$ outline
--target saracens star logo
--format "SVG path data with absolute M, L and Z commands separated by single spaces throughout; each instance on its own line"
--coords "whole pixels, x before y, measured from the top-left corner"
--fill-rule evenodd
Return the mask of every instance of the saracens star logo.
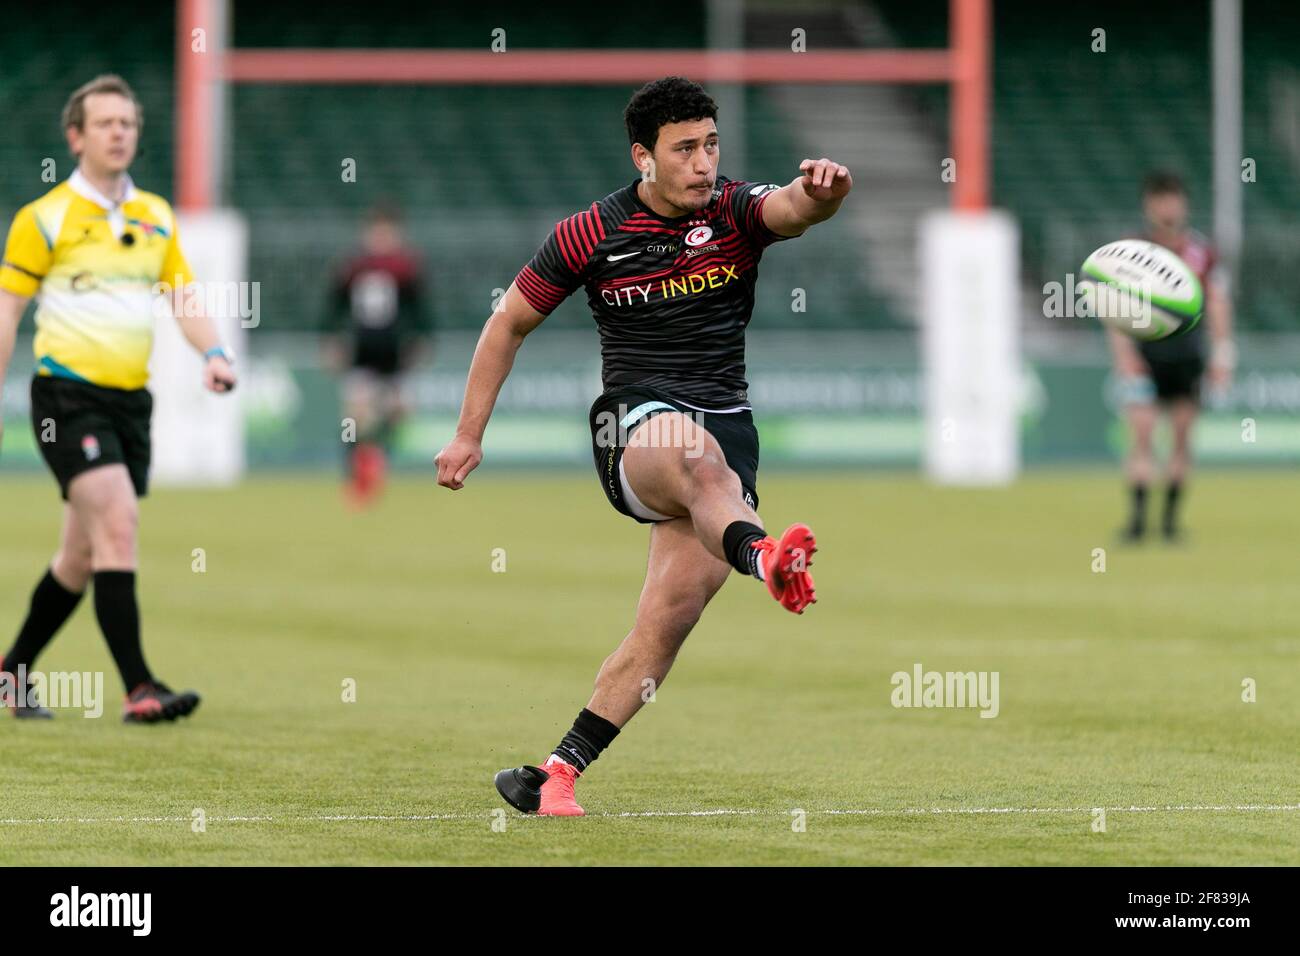
M 701 245 L 711 239 L 713 235 L 712 228 L 706 225 L 702 225 L 691 229 L 686 235 L 684 240 L 687 245 L 693 247 Z

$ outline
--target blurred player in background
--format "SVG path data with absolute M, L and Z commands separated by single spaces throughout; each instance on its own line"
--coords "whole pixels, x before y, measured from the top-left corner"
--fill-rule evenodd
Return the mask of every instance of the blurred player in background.
M 128 692 L 122 715 L 129 722 L 155 722 L 189 714 L 200 702 L 195 692 L 174 693 L 153 676 L 143 657 L 136 589 L 138 499 L 147 493 L 152 397 L 147 389 L 156 289 L 181 290 L 188 297 L 174 316 L 187 340 L 204 356 L 203 381 L 208 390 L 223 392 L 234 388 L 233 356 L 220 344 L 212 321 L 201 313 L 190 268 L 180 247 L 174 211 L 162 197 L 135 188 L 127 172 L 136 153 L 142 121 L 140 104 L 122 78 L 105 74 L 77 89 L 64 108 L 63 123 L 70 149 L 79 162 L 71 177 L 17 212 L 9 233 L 0 270 L 0 388 L 13 351 L 17 327 L 30 297 L 36 296 L 35 375 L 31 384 L 31 416 L 40 451 L 58 482 L 65 503 L 61 542 L 53 561 L 32 595 L 28 616 L 0 666 L 23 691 L 17 674 L 27 671 L 74 610 L 92 579 L 96 617 Z M 51 712 L 26 700 L 13 708 L 17 717 L 49 717 Z
M 482 459 L 481 442 L 492 408 L 523 339 L 570 294 L 584 287 L 601 339 L 603 392 L 590 409 L 596 475 L 612 508 L 651 528 L 647 573 L 632 630 L 601 666 L 591 699 L 542 767 L 504 769 L 496 777 L 497 790 L 514 808 L 546 815 L 582 815 L 573 784 L 646 702 L 646 690 L 662 684 L 683 642 L 733 569 L 757 579 L 786 610 L 799 613 L 816 600 L 809 570 L 816 541 L 807 525 L 792 524 L 778 539 L 767 534 L 756 511 L 759 446 L 745 379 L 745 330 L 753 312 L 758 263 L 767 245 L 796 236 L 834 215 L 853 185 L 848 169 L 828 159 L 802 161 L 799 176 L 787 185 L 732 181 L 720 175 L 716 104 L 702 87 L 678 76 L 647 84 L 631 98 L 624 117 L 638 178 L 559 224 L 509 288 L 497 312 L 488 320 L 473 358 L 457 433 L 437 457 L 439 483 L 456 491 Z
M 1231 306 L 1215 250 L 1206 238 L 1188 227 L 1189 198 L 1183 181 L 1176 174 L 1156 171 L 1145 177 L 1142 196 L 1146 230 L 1144 237 L 1179 255 L 1201 280 L 1205 298 L 1205 317 L 1185 334 L 1154 342 L 1139 342 L 1111 329 L 1109 335 L 1116 372 L 1121 379 L 1132 439 L 1127 468 L 1131 497 L 1131 516 L 1122 533 L 1125 539 L 1134 543 L 1145 537 L 1148 490 L 1155 477 L 1153 435 L 1161 409 L 1167 412 L 1172 430 L 1172 448 L 1165 472 L 1165 495 L 1160 530 L 1167 541 L 1179 539 L 1178 508 L 1191 463 L 1190 436 L 1199 411 L 1203 375 L 1214 390 L 1221 391 L 1230 387 L 1235 361 Z
M 424 354 L 426 340 L 432 331 L 425 286 L 417 256 L 407 247 L 397 213 L 383 204 L 371 211 L 362 235 L 362 249 L 341 268 L 332 288 L 325 322 L 327 365 L 343 373 L 344 417 L 355 423 L 355 440 L 346 443 L 348 494 L 354 505 L 365 506 L 382 491 L 393 435 L 407 411 L 402 396 L 403 374 Z

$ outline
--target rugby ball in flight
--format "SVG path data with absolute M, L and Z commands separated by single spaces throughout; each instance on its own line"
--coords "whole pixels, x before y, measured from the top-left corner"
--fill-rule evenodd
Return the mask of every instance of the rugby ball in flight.
M 1197 324 L 1203 312 L 1203 290 L 1197 275 L 1179 256 L 1158 244 L 1138 239 L 1122 239 L 1104 245 L 1092 253 L 1082 264 L 1083 277 L 1078 284 L 1091 299 L 1091 313 L 1105 325 L 1141 341 L 1156 341 L 1185 333 Z

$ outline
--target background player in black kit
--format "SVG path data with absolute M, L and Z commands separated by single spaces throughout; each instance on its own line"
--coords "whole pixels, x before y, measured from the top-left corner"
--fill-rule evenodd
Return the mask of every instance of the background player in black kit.
M 670 76 L 639 89 L 626 108 L 625 120 L 638 179 L 561 223 L 517 277 L 484 329 L 474 356 L 456 435 L 437 456 L 439 483 L 456 491 L 482 459 L 481 436 L 521 342 L 566 296 L 584 286 L 601 337 L 603 392 L 590 411 L 594 458 L 601 486 L 615 509 L 652 527 L 647 575 L 632 630 L 599 670 L 594 695 L 542 768 L 525 766 L 499 772 L 496 783 L 503 797 L 520 811 L 554 815 L 582 815 L 573 793 L 574 782 L 640 708 L 647 680 L 661 684 L 686 637 L 733 568 L 764 581 L 771 596 L 797 614 L 815 600 L 809 566 L 816 540 L 804 524 L 791 525 L 779 540 L 766 535 L 755 508 L 759 448 L 745 381 L 744 331 L 753 311 L 757 265 L 765 247 L 831 217 L 852 187 L 848 169 L 828 159 L 802 161 L 801 175 L 787 186 L 730 181 L 717 174 L 719 153 L 715 103 L 698 84 Z
M 1230 301 L 1219 273 L 1217 252 L 1206 238 L 1188 227 L 1188 199 L 1185 185 L 1175 173 L 1150 172 L 1143 184 L 1143 209 L 1147 230 L 1144 237 L 1179 255 L 1201 280 L 1205 298 L 1205 319 L 1183 335 L 1151 342 L 1138 342 L 1116 331 L 1109 332 L 1116 370 L 1124 385 L 1124 400 L 1132 434 L 1127 470 L 1131 497 L 1131 516 L 1122 533 L 1126 541 L 1137 542 L 1145 536 L 1148 489 L 1154 478 L 1153 436 L 1161 407 L 1168 413 L 1172 434 L 1172 445 L 1165 475 L 1166 483 L 1161 529 L 1166 541 L 1179 538 L 1178 508 L 1191 462 L 1191 433 L 1200 408 L 1201 382 L 1207 371 L 1210 385 L 1223 390 L 1230 384 L 1235 361 Z M 1206 347 L 1207 325 L 1210 348 Z
M 406 411 L 402 397 L 402 375 L 421 355 L 426 337 L 432 330 L 420 264 L 405 242 L 396 212 L 384 205 L 371 211 L 362 238 L 362 250 L 341 268 L 332 288 L 325 322 L 327 362 L 338 371 L 347 370 L 343 380 L 344 417 L 355 422 L 355 441 L 346 443 L 349 497 L 356 504 L 365 505 L 382 490 L 391 439 Z

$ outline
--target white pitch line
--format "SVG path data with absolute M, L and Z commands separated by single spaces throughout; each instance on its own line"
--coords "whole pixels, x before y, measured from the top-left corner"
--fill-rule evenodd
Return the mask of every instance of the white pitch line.
M 1098 807 L 990 807 L 825 809 L 803 811 L 811 815 L 846 815 L 869 816 L 1011 814 L 1085 814 L 1101 808 L 1110 813 L 1211 812 L 1277 812 L 1300 811 L 1300 804 L 1281 805 L 1190 805 Z M 750 810 L 728 809 L 690 811 L 655 811 L 594 814 L 596 816 L 632 818 L 649 817 L 694 817 L 724 815 L 773 815 L 788 816 L 798 807 L 790 810 Z
M 1234 805 L 1192 805 L 1080 807 L 989 807 L 817 809 L 802 811 L 810 815 L 846 816 L 979 815 L 1014 814 L 1086 814 L 1102 808 L 1108 813 L 1171 813 L 1194 812 L 1214 813 L 1289 812 L 1300 811 L 1300 804 L 1238 804 Z M 397 822 L 475 821 L 491 817 L 492 811 L 477 813 L 423 814 L 365 814 L 205 816 L 205 822 L 224 823 Z M 192 823 L 194 818 L 189 816 L 83 817 L 0 818 L 0 825 L 22 826 L 119 823 L 138 824 L 163 823 Z M 735 809 L 720 808 L 707 810 L 602 812 L 587 815 L 598 818 L 683 818 L 723 816 L 789 816 L 800 807 L 787 810 Z M 515 819 L 530 819 L 521 815 Z

